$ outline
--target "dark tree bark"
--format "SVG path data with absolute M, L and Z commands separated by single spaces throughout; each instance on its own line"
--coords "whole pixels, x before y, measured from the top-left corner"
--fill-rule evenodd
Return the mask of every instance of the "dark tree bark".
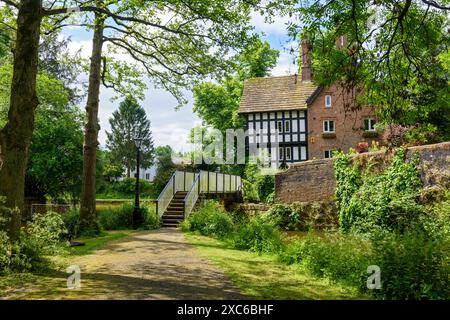
M 34 126 L 34 116 L 35 110 L 39 103 L 36 92 L 36 80 L 38 69 L 38 54 L 40 35 L 40 27 L 42 18 L 41 13 L 42 0 L 21 0 L 19 6 L 17 22 L 17 32 L 14 53 L 14 63 L 13 76 L 11 88 L 10 107 L 8 115 L 8 122 L 0 132 L 0 195 L 6 196 L 6 206 L 10 208 L 18 208 L 11 218 L 8 233 L 12 239 L 18 238 L 21 222 L 21 213 L 24 209 L 24 190 L 26 169 Z
M 96 229 L 96 162 L 98 142 L 98 133 L 100 129 L 98 117 L 99 101 L 101 78 L 102 53 L 104 26 L 104 17 L 100 14 L 96 13 L 96 20 L 95 24 L 90 69 L 89 84 L 86 111 L 86 118 L 84 144 L 84 157 L 81 200 L 80 211 L 80 220 L 81 228 L 86 229 Z M 101 5 L 101 0 L 96 5 Z

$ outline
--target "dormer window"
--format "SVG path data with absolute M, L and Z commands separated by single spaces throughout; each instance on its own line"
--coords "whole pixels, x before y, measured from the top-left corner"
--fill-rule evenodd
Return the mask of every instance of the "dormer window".
M 327 108 L 331 108 L 332 104 L 331 95 L 326 95 L 325 98 L 325 107 Z

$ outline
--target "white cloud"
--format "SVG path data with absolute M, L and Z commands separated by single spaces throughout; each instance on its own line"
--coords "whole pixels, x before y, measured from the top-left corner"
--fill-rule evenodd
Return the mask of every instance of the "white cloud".
M 251 24 L 255 27 L 256 31 L 260 32 L 264 32 L 266 34 L 283 34 L 283 35 L 287 33 L 287 24 L 291 19 L 288 17 L 276 17 L 272 23 L 266 22 L 264 17 L 259 14 L 259 12 L 253 12 L 251 15 Z

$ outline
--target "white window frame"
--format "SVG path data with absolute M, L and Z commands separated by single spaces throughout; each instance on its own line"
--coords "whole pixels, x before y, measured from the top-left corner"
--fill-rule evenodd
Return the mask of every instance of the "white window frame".
M 323 133 L 334 133 L 336 132 L 336 128 L 335 121 L 333 120 L 324 120 L 323 123 Z M 330 130 L 330 124 L 333 123 L 333 130 Z
M 333 158 L 333 154 L 334 150 L 328 149 L 330 150 L 324 150 L 324 157 L 325 159 L 329 159 Z M 327 155 L 328 152 L 328 157 Z
M 326 95 L 325 98 L 325 107 L 327 108 L 331 108 L 332 106 L 332 99 L 331 95 Z
M 290 161 L 292 160 L 292 152 L 291 147 L 286 147 L 285 150 L 285 160 Z
M 286 133 L 290 133 L 291 131 L 291 125 L 290 120 L 285 120 L 284 123 L 284 132 Z
M 277 128 L 276 128 L 278 131 L 278 133 L 283 133 L 284 126 L 283 125 L 283 121 L 281 120 L 277 120 Z
M 284 149 L 283 147 L 279 147 L 279 160 L 282 160 L 280 161 L 284 160 Z
M 375 119 L 371 118 L 366 118 L 364 121 L 364 130 L 368 132 L 375 132 L 376 130 L 375 126 L 376 122 Z M 366 129 L 366 120 L 368 125 Z

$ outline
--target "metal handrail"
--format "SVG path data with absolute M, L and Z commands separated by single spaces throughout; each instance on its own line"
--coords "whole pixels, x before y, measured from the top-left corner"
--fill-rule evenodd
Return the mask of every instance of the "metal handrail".
M 162 216 L 169 205 L 175 193 L 174 187 L 173 189 L 174 184 L 173 182 L 175 178 L 176 172 L 174 172 L 172 176 L 169 180 L 162 192 L 160 194 L 157 200 L 156 205 L 156 213 L 160 216 Z M 170 200 L 169 198 L 168 200 L 168 191 L 171 190 Z
M 201 193 L 227 193 L 238 192 L 242 190 L 242 180 L 240 176 L 215 172 L 201 171 L 197 173 L 191 172 L 175 171 L 156 201 L 156 211 L 159 216 L 162 216 L 172 200 L 175 194 L 180 191 L 188 191 L 184 199 L 184 209 L 185 219 L 191 213 Z
M 197 176 L 190 190 L 186 196 L 184 200 L 184 216 L 185 220 L 189 216 L 196 204 L 200 194 L 200 190 L 199 186 L 200 180 L 200 174 L 197 174 Z

